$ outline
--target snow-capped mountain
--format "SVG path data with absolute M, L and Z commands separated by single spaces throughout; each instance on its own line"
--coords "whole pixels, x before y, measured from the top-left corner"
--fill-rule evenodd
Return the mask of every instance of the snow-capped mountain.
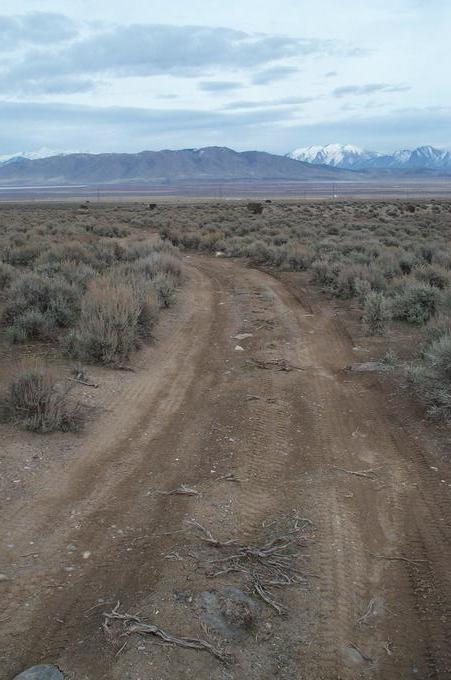
M 451 153 L 445 150 L 435 148 L 431 146 L 422 146 L 412 150 L 402 150 L 394 153 L 393 158 L 396 166 L 408 166 L 414 168 L 427 168 L 432 169 L 451 168 Z
M 33 160 L 55 156 L 67 155 L 67 152 L 61 152 L 48 148 L 44 147 L 35 151 L 27 152 L 19 152 L 7 154 L 0 155 L 0 164 L 10 163 L 15 162 L 19 162 L 25 160 Z
M 344 145 L 340 144 L 329 144 L 325 146 L 319 146 L 315 145 L 303 148 L 299 148 L 288 154 L 289 157 L 295 160 L 317 164 L 322 164 L 341 168 L 354 169 L 361 166 L 362 162 L 370 161 L 380 155 L 379 153 L 368 151 L 356 146 L 348 144 Z
M 405 170 L 409 171 L 434 170 L 451 171 L 451 152 L 429 146 L 421 146 L 412 150 L 404 149 L 397 151 L 392 154 L 385 154 L 374 151 L 369 151 L 353 145 L 330 144 L 325 146 L 312 146 L 297 149 L 286 155 L 293 159 L 318 165 L 319 164 L 327 165 L 344 169 L 361 170 Z

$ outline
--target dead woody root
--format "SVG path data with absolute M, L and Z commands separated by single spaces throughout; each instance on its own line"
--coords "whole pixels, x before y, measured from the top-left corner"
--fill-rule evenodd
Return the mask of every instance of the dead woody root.
M 181 637 L 173 635 L 155 625 L 144 622 L 141 618 L 136 615 L 120 612 L 120 605 L 119 601 L 111 612 L 103 614 L 104 618 L 102 626 L 106 637 L 112 642 L 119 642 L 125 637 L 125 642 L 119 649 L 117 653 L 120 653 L 125 647 L 127 643 L 127 639 L 134 634 L 154 636 L 169 644 L 191 649 L 207 651 L 215 657 L 224 662 L 229 661 L 230 657 L 225 653 L 211 644 L 207 641 L 200 639 L 188 637 Z
M 208 557 L 205 563 L 208 577 L 213 578 L 234 573 L 245 575 L 250 590 L 278 613 L 283 614 L 287 608 L 274 597 L 273 590 L 302 583 L 309 577 L 316 577 L 315 574 L 308 573 L 300 570 L 298 564 L 299 558 L 308 556 L 300 552 L 305 543 L 307 530 L 311 528 L 310 520 L 300 519 L 295 519 L 291 527 L 285 532 L 264 543 L 244 545 L 233 539 L 221 540 L 214 536 L 211 532 L 193 519 L 188 523 L 200 532 L 202 541 L 226 554 L 219 557 Z

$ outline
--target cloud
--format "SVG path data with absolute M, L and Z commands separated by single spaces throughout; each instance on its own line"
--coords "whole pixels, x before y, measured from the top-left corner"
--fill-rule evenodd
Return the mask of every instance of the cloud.
M 198 84 L 199 89 L 208 92 L 226 92 L 231 91 L 242 88 L 243 84 L 239 82 L 229 81 L 204 81 Z
M 200 146 L 213 139 L 218 144 L 223 138 L 224 130 L 228 129 L 232 137 L 244 136 L 252 130 L 268 125 L 278 125 L 284 120 L 291 120 L 292 112 L 278 109 L 265 109 L 243 112 L 203 111 L 188 109 L 152 109 L 129 107 L 106 107 L 33 102 L 24 103 L 20 102 L 0 101 L 0 147 L 6 152 L 11 148 L 38 148 L 51 138 L 54 148 L 89 148 L 94 151 L 119 151 L 132 148 L 139 150 L 170 144 Z
M 345 96 L 352 95 L 361 96 L 380 92 L 385 93 L 392 93 L 403 92 L 411 89 L 410 86 L 401 84 L 397 85 L 392 85 L 384 83 L 370 83 L 363 85 L 352 85 L 335 88 L 332 93 L 334 97 L 340 98 Z
M 451 136 L 451 107 L 423 108 L 397 109 L 385 114 L 379 114 L 361 116 L 354 114 L 338 120 L 291 126 L 283 129 L 280 134 L 278 141 L 287 149 L 309 145 L 314 140 L 315 144 L 327 144 L 331 141 L 343 143 L 352 143 L 367 148 L 372 148 L 384 151 L 419 146 L 423 144 L 431 144 L 439 148 L 449 148 Z
M 47 45 L 53 43 L 60 43 L 75 37 L 77 33 L 75 24 L 67 17 L 63 14 L 37 11 L 25 14 L 12 16 L 0 15 L 0 33 L 1 37 L 0 46 L 0 51 L 5 51 L 13 49 L 22 44 Z
M 16 94 L 29 96 L 36 95 L 54 95 L 83 93 L 90 92 L 99 85 L 94 80 L 81 77 L 63 76 L 60 77 L 29 80 L 25 82 L 16 82 L 10 78 L 0 78 L 0 92 L 10 94 L 13 90 Z
M 4 78 L 11 83 L 21 83 L 22 92 L 30 82 L 35 92 L 38 83 L 62 77 L 118 77 L 167 75 L 181 77 L 196 77 L 208 75 L 218 69 L 246 70 L 258 68 L 262 70 L 254 76 L 254 83 L 265 84 L 285 77 L 297 71 L 296 67 L 275 63 L 286 58 L 301 58 L 310 55 L 328 55 L 332 54 L 355 55 L 354 51 L 336 41 L 297 38 L 289 36 L 253 33 L 222 27 L 157 24 L 136 24 L 116 26 L 106 29 L 97 26 L 95 31 L 59 47 L 52 43 L 73 36 L 74 29 L 70 21 L 61 15 L 39 15 L 35 28 L 24 31 L 29 41 L 40 46 L 30 50 L 20 59 L 15 60 L 4 73 Z M 49 19 L 44 32 L 42 16 L 48 16 Z M 34 15 L 24 15 L 28 23 Z
M 281 65 L 279 66 L 274 66 L 263 70 L 255 74 L 252 79 L 252 83 L 256 85 L 262 85 L 267 84 L 284 79 L 295 73 L 299 72 L 299 68 L 292 66 L 285 66 Z
M 318 98 L 310 97 L 299 97 L 293 96 L 291 97 L 286 97 L 273 100 L 258 100 L 256 101 L 244 100 L 232 102 L 228 104 L 224 107 L 224 110 L 231 110 L 254 109 L 273 107 L 295 106 L 309 103 L 316 100 Z
M 337 71 L 329 71 L 324 74 L 326 78 L 330 78 L 335 77 L 339 74 L 338 73 Z

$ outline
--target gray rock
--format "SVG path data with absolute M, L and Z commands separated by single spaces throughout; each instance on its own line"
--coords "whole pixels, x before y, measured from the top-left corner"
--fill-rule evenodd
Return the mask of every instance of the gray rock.
M 64 680 L 64 677 L 61 671 L 56 667 L 52 665 L 38 665 L 25 670 L 14 678 L 13 680 Z
M 351 364 L 346 367 L 348 371 L 349 370 L 355 372 L 373 372 L 386 371 L 390 370 L 390 366 L 385 363 L 374 361 L 369 361 L 363 363 Z

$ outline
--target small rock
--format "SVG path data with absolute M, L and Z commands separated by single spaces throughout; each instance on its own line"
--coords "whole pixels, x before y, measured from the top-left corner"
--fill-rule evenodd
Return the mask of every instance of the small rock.
M 234 351 L 244 351 L 244 348 L 242 346 L 238 345 L 236 345 L 234 349 L 236 350 Z
M 351 364 L 346 367 L 347 370 L 355 372 L 370 372 L 387 371 L 391 369 L 388 365 L 381 362 L 373 361 L 369 361 L 363 363 L 355 364 Z
M 14 678 L 13 680 L 64 680 L 64 677 L 60 670 L 55 666 L 51 665 L 38 665 L 25 670 Z
M 234 336 L 234 339 L 238 340 L 242 340 L 248 338 L 253 337 L 253 334 L 251 333 L 241 333 Z
M 0 573 L 0 582 L 8 581 L 10 580 L 8 576 L 6 574 L 2 573 Z

